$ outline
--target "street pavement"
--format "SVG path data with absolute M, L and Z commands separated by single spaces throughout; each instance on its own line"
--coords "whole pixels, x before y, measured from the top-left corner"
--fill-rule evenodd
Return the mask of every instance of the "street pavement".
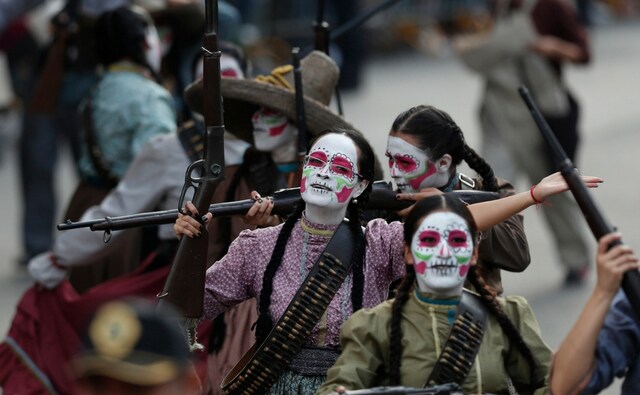
M 582 143 L 577 163 L 582 174 L 602 176 L 606 181 L 592 195 L 607 217 L 624 235 L 624 242 L 640 252 L 640 216 L 635 211 L 640 195 L 640 183 L 635 181 L 640 134 L 636 131 L 640 122 L 640 75 L 640 22 L 625 22 L 595 28 L 592 32 L 593 61 L 590 65 L 566 68 L 568 84 L 582 104 Z M 430 104 L 449 112 L 464 132 L 470 146 L 478 148 L 480 138 L 476 115 L 482 87 L 480 81 L 447 54 L 438 59 L 416 53 L 388 56 L 376 56 L 367 63 L 363 72 L 361 87 L 356 91 L 342 94 L 346 118 L 366 134 L 383 163 L 386 138 L 391 122 L 399 112 L 419 104 Z M 568 289 L 562 286 L 563 272 L 544 221 L 538 210 L 546 208 L 528 208 L 524 213 L 526 230 L 533 262 L 524 273 L 503 273 L 504 293 L 523 295 L 529 300 L 539 320 L 544 338 L 552 348 L 557 347 L 575 320 L 595 281 L 595 274 L 592 269 L 588 283 L 581 287 Z M 25 270 L 17 266 L 16 261 L 21 254 L 20 221 L 21 210 L 15 139 L 15 135 L 5 140 L 1 147 L 0 178 L 0 207 L 4 208 L 4 219 L 0 225 L 0 334 L 5 334 L 13 315 L 15 304 L 30 282 Z M 62 208 L 66 203 L 76 183 L 68 154 L 63 154 L 57 170 L 58 200 Z M 519 190 L 526 190 L 531 186 L 525 178 L 514 181 Z M 606 394 L 619 393 L 619 384 L 615 384 Z

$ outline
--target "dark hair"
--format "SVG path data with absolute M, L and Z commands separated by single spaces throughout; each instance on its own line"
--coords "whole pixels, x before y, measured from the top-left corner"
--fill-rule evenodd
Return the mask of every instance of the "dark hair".
M 359 197 L 350 202 L 347 211 L 349 227 L 354 236 L 355 243 L 353 255 L 351 300 L 354 312 L 362 308 L 363 299 L 365 240 L 362 230 L 364 207 L 371 193 L 375 159 L 373 150 L 367 141 L 361 134 L 354 130 L 338 128 L 324 130 L 315 141 L 329 134 L 337 134 L 344 135 L 353 141 L 358 150 L 358 169 L 363 178 L 369 182 L 368 186 Z M 260 342 L 266 338 L 273 325 L 270 315 L 269 310 L 273 288 L 273 279 L 281 263 L 287 243 L 295 224 L 300 218 L 304 210 L 304 204 L 300 203 L 295 212 L 288 217 L 281 230 L 269 263 L 263 276 L 262 289 L 259 300 L 259 315 L 256 330 L 256 338 Z
M 124 59 L 128 59 L 137 64 L 146 68 L 157 81 L 159 80 L 157 73 L 151 68 L 146 59 L 145 53 L 146 37 L 147 30 L 152 22 L 150 18 L 145 18 L 144 14 L 140 14 L 145 10 L 136 11 L 131 7 L 123 6 L 104 13 L 98 18 L 95 29 L 96 49 L 98 59 L 100 63 L 106 66 Z
M 475 265 L 469 269 L 468 279 L 480 295 L 482 302 L 498 321 L 502 329 L 530 365 L 530 382 L 537 387 L 541 385 L 541 379 L 538 375 L 538 367 L 533 355 L 515 326 L 504 312 L 496 297 L 498 292 L 486 283 L 479 266 Z M 444 194 L 424 199 L 415 204 L 404 225 L 404 239 L 406 244 L 410 245 L 413 237 L 423 219 L 428 215 L 437 211 L 443 211 L 452 212 L 461 216 L 468 223 L 470 232 L 474 241 L 477 241 L 477 228 L 472 216 L 465 204 L 451 194 Z M 414 287 L 416 278 L 414 267 L 408 264 L 406 277 L 400 285 L 395 299 L 392 304 L 392 308 L 390 327 L 390 343 L 389 347 L 390 355 L 389 363 L 390 369 L 390 385 L 400 385 L 400 371 L 403 350 L 402 343 L 402 310 L 408 299 Z
M 434 160 L 448 153 L 452 158 L 452 165 L 457 166 L 463 160 L 483 178 L 483 190 L 492 191 L 497 191 L 497 182 L 493 170 L 488 163 L 467 145 L 462 131 L 449 114 L 432 106 L 420 105 L 409 109 L 398 115 L 392 124 L 391 133 L 397 133 L 410 135 L 416 138 L 419 144 L 419 148 L 425 151 Z

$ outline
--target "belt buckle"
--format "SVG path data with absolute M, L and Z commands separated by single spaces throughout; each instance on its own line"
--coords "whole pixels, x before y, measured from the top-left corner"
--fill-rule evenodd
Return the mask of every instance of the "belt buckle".
M 465 185 L 469 187 L 470 189 L 474 189 L 475 187 L 475 180 L 474 180 L 470 177 L 464 174 L 461 173 L 460 172 L 458 177 L 460 182 Z

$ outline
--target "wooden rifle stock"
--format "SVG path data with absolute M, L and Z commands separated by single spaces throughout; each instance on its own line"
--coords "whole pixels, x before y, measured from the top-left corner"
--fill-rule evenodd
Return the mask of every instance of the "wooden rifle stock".
M 550 147 L 554 158 L 557 162 L 557 166 L 581 210 L 592 232 L 597 239 L 615 230 L 610 224 L 594 201 L 585 185 L 582 181 L 574 165 L 566 154 L 546 121 L 535 104 L 525 85 L 519 87 L 518 91 L 528 108 L 540 131 Z M 622 287 L 636 314 L 640 319 L 640 273 L 636 270 L 625 272 L 622 282 Z M 619 240 L 612 243 L 609 248 L 623 243 Z
M 203 41 L 203 109 L 206 132 L 204 155 L 202 160 L 194 162 L 187 170 L 187 176 L 192 183 L 185 183 L 178 207 L 183 207 L 186 190 L 190 187 L 195 187 L 195 196 L 194 203 L 199 213 L 205 213 L 208 209 L 215 190 L 224 177 L 224 129 L 222 109 L 220 66 L 220 53 L 218 49 L 217 32 L 218 0 L 207 0 L 205 12 L 206 16 L 206 30 Z M 195 335 L 195 321 L 202 316 L 204 299 L 204 289 L 208 243 L 208 234 L 204 226 L 201 236 L 197 238 L 182 237 L 168 277 L 163 290 L 159 296 L 159 303 L 168 302 L 178 309 L 188 320 L 188 329 L 191 336 Z M 200 348 L 193 336 L 190 340 L 192 348 Z M 200 170 L 201 178 L 195 178 L 192 174 L 196 169 Z
M 178 217 L 179 210 L 175 209 L 135 214 L 118 217 L 110 217 L 79 222 L 68 222 L 57 225 L 58 230 L 66 230 L 89 227 L 93 231 L 103 231 L 108 232 L 139 227 L 174 223 Z M 383 181 L 377 181 L 372 184 L 372 190 L 365 209 L 370 210 L 398 211 L 408 207 L 414 202 L 396 199 L 396 193 L 392 188 L 391 183 Z M 286 216 L 292 213 L 301 200 L 299 188 L 290 188 L 277 191 L 273 194 L 274 207 L 272 214 Z M 214 218 L 243 215 L 253 206 L 256 200 L 250 199 L 245 200 L 210 204 L 207 211 L 213 214 Z M 477 203 L 482 201 L 498 199 L 499 195 L 494 192 L 464 190 L 451 192 L 462 200 L 469 204 Z

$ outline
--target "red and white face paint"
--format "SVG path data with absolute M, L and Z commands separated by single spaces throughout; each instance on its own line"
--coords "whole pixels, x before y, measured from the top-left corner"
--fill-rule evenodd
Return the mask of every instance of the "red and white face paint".
M 417 192 L 424 188 L 433 187 L 441 187 L 447 184 L 449 177 L 448 171 L 449 167 L 439 169 L 434 161 L 421 149 L 411 144 L 402 138 L 390 135 L 388 138 L 386 154 L 389 161 L 390 174 L 400 192 Z
M 471 265 L 474 249 L 474 243 L 467 223 L 460 215 L 450 212 L 436 212 L 425 217 L 412 238 L 411 249 L 418 286 L 421 291 L 442 296 L 453 296 L 461 294 L 463 285 Z
M 368 183 L 360 179 L 358 167 L 358 158 L 356 146 L 349 137 L 337 134 L 328 134 L 316 142 L 310 150 L 303 167 L 301 183 L 301 195 L 307 206 L 320 207 L 332 211 L 325 213 L 327 217 L 335 217 L 335 212 L 341 212 L 342 219 L 351 199 L 359 196 Z M 322 218 L 315 218 L 316 221 L 323 222 Z
M 298 133 L 297 129 L 283 113 L 262 107 L 252 116 L 254 143 L 256 148 L 261 151 L 270 152 L 282 147 L 295 141 Z

